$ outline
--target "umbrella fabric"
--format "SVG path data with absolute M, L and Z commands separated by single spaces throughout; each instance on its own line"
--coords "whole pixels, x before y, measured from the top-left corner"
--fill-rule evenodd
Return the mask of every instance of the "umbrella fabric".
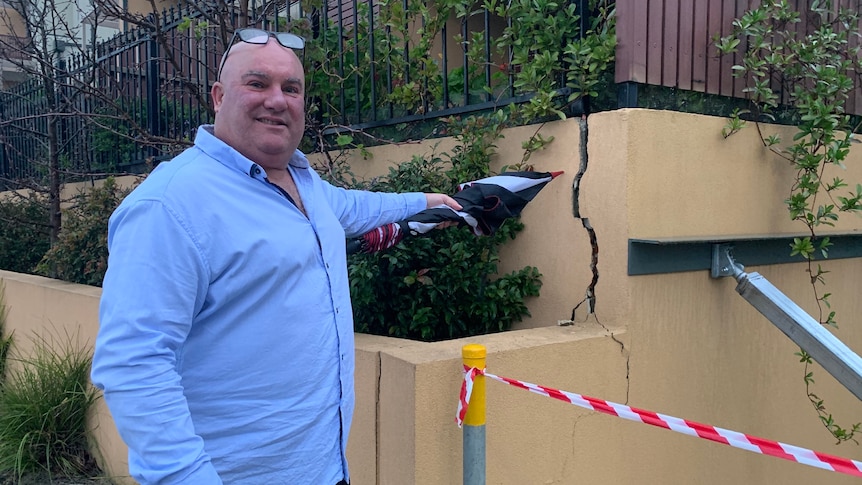
M 444 205 L 424 210 L 405 220 L 379 227 L 359 237 L 347 241 L 347 254 L 358 252 L 371 253 L 392 247 L 409 235 L 414 236 L 425 234 L 439 225 L 448 222 L 456 222 L 460 225 L 468 225 L 477 236 L 493 235 L 506 219 L 518 216 L 529 201 L 549 182 L 564 172 L 509 172 L 461 184 L 457 193 L 452 197 L 462 206 L 462 210 L 457 211 Z

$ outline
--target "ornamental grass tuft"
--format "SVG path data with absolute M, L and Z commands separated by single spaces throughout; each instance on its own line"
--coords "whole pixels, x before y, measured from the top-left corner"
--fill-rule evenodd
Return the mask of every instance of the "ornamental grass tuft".
M 11 333 L 7 335 L 6 328 L 7 308 L 5 304 L 5 286 L 0 280 L 0 388 L 1 390 L 5 382 L 8 355 L 12 342 L 12 338 Z
M 8 359 L 7 375 L 0 390 L 0 472 L 11 472 L 19 478 L 32 473 L 46 474 L 51 477 L 93 477 L 101 473 L 88 447 L 87 413 L 99 395 L 88 381 L 91 359 L 89 352 L 79 348 L 68 335 L 62 342 L 35 335 L 30 357 Z

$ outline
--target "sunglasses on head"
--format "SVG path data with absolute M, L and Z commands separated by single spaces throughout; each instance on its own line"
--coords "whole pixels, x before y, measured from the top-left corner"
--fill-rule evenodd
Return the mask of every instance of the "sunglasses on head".
M 290 33 L 282 32 L 272 32 L 260 29 L 252 28 L 242 28 L 234 31 L 233 35 L 227 46 L 226 50 L 222 57 L 217 74 L 216 80 L 220 80 L 221 75 L 228 53 L 237 40 L 247 43 L 263 45 L 267 43 L 272 36 L 281 46 L 295 50 L 303 50 L 305 45 L 305 40 L 301 37 Z

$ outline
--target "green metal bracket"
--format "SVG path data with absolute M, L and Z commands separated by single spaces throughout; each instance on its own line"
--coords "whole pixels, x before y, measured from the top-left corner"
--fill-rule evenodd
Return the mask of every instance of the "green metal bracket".
M 804 261 L 798 256 L 790 256 L 790 249 L 794 236 L 780 237 L 757 237 L 721 238 L 695 240 L 689 239 L 628 239 L 628 274 L 632 276 L 703 270 L 710 270 L 712 277 L 727 276 L 721 273 L 721 268 L 714 269 L 725 256 L 719 248 L 732 247 L 733 256 L 748 266 L 794 263 Z M 851 234 L 847 235 L 829 235 L 832 245 L 829 252 L 829 259 L 840 259 L 862 257 L 862 235 Z M 819 260 L 824 259 L 817 254 Z

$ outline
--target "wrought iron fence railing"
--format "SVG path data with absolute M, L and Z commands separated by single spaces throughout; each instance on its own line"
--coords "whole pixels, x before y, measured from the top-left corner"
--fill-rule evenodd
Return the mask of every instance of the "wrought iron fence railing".
M 149 165 L 171 156 L 191 141 L 197 126 L 212 121 L 209 94 L 225 43 L 233 28 L 251 24 L 270 30 L 292 30 L 308 38 L 305 59 L 309 113 L 314 127 L 322 133 L 390 126 L 502 106 L 528 99 L 530 94 L 514 87 L 511 49 L 497 48 L 495 41 L 512 22 L 480 7 L 470 16 L 457 16 L 454 11 L 415 0 L 330 0 L 323 9 L 289 1 L 263 3 L 251 0 L 246 16 L 221 4 L 187 3 L 147 17 L 148 28 L 139 27 L 97 44 L 93 53 L 82 49 L 60 62 L 51 81 L 57 97 L 49 96 L 44 78 L 36 76 L 0 94 L 0 178 L 6 181 L 44 180 L 49 156 L 48 125 L 56 123 L 60 168 L 66 181 L 80 175 L 145 171 Z M 589 0 L 572 0 L 584 23 L 588 19 Z M 565 90 L 565 81 L 561 78 L 558 88 Z

